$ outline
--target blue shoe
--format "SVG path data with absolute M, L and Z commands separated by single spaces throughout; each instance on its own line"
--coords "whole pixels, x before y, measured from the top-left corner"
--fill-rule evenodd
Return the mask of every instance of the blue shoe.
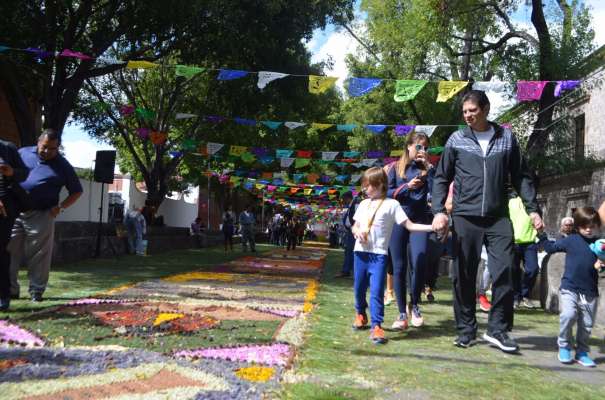
M 571 351 L 569 348 L 561 347 L 559 349 L 558 355 L 558 359 L 561 363 L 568 364 L 572 363 L 573 361 Z
M 589 357 L 587 352 L 576 353 L 575 359 L 576 361 L 577 362 L 583 366 L 588 367 L 596 367 L 596 363 Z

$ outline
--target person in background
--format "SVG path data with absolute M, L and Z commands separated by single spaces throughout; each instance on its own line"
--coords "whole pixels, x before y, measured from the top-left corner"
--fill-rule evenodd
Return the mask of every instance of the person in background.
M 240 214 L 239 220 L 239 224 L 241 228 L 242 241 L 243 251 L 247 251 L 248 244 L 252 252 L 256 252 L 255 245 L 255 225 L 256 221 L 255 217 L 253 213 L 253 207 L 251 204 L 245 211 Z
M 408 317 L 410 317 L 412 326 L 419 327 L 424 324 L 424 319 L 419 306 L 425 282 L 424 275 L 426 264 L 429 233 L 425 232 L 409 232 L 403 226 L 394 225 L 389 250 L 393 268 L 393 280 L 395 295 L 399 311 L 399 317 L 392 323 L 392 328 L 402 330 L 408 328 Z M 434 171 L 428 160 L 426 151 L 429 145 L 429 138 L 425 134 L 413 132 L 407 136 L 402 155 L 395 165 L 388 170 L 388 196 L 398 201 L 403 208 L 406 214 L 414 223 L 427 224 L 431 223 L 432 217 L 428 201 L 430 195 Z M 410 266 L 410 303 L 406 304 L 408 265 Z M 408 257 L 408 246 L 410 253 Z
M 574 221 L 572 217 L 564 217 L 561 221 L 560 229 L 557 235 L 556 234 L 556 239 L 560 239 L 566 237 L 573 232 L 574 225 Z
M 605 202 L 604 200 L 599 208 L 598 212 L 601 222 L 602 225 L 605 225 Z
M 191 234 L 194 238 L 198 247 L 203 247 L 204 243 L 205 231 L 205 227 L 200 217 L 198 217 L 191 223 L 190 232 Z
M 353 269 L 353 248 L 355 243 L 355 239 L 351 230 L 354 223 L 353 217 L 355 213 L 358 202 L 354 200 L 353 196 L 351 192 L 347 192 L 343 194 L 342 199 L 343 204 L 347 206 L 347 210 L 344 214 L 342 221 L 342 224 L 345 229 L 344 250 L 344 259 L 341 271 L 336 277 L 341 278 L 350 277 Z M 358 195 L 354 198 L 357 199 Z
M 223 215 L 222 221 L 222 225 L 221 229 L 223 233 L 224 237 L 224 249 L 226 253 L 229 249 L 233 252 L 233 237 L 235 229 L 234 228 L 235 220 L 234 222 L 234 217 L 229 208 L 226 209 Z
M 127 230 L 128 238 L 129 250 L 131 254 L 135 254 L 140 256 L 145 255 L 145 250 L 143 244 L 143 237 L 146 233 L 147 223 L 142 213 L 142 209 L 139 209 L 135 208 L 127 212 L 124 218 L 124 224 Z
M 596 316 L 599 292 L 598 287 L 598 272 L 595 266 L 597 257 L 588 246 L 597 240 L 601 225 L 601 221 L 595 209 L 591 207 L 580 207 L 574 211 L 573 215 L 575 231 L 564 238 L 554 241 L 549 241 L 545 233 L 540 233 L 540 244 L 547 253 L 566 252 L 565 265 L 560 287 L 560 328 L 557 342 L 559 347 L 558 358 L 561 363 L 567 364 L 575 361 L 586 367 L 596 367 L 595 363 L 589 356 L 589 340 Z M 575 343 L 576 351 L 575 357 L 572 358 L 573 341 L 572 328 L 577 324 Z
M 513 226 L 514 240 L 514 247 L 513 286 L 515 294 L 514 303 L 515 308 L 522 306 L 529 309 L 538 308 L 535 302 L 529 298 L 534 286 L 539 271 L 538 258 L 537 232 L 533 226 L 532 220 L 526 212 L 521 198 L 517 196 L 515 192 L 511 190 L 511 197 L 509 200 L 509 215 Z M 521 269 L 521 262 L 523 262 L 523 269 Z
M 10 308 L 11 292 L 11 256 L 7 249 L 8 244 L 11 236 L 11 231 L 19 209 L 24 206 L 14 193 L 14 186 L 23 181 L 27 178 L 29 171 L 22 160 L 16 147 L 13 143 L 4 140 L 0 140 L 0 311 L 6 311 Z
M 24 147 L 18 151 L 29 172 L 27 179 L 21 183 L 21 187 L 28 192 L 33 204 L 33 209 L 20 214 L 15 221 L 9 246 L 11 254 L 11 294 L 15 297 L 19 296 L 20 289 L 17 277 L 19 268 L 25 265 L 28 269 L 29 283 L 29 293 L 33 302 L 41 302 L 48 282 L 53 249 L 55 226 L 55 218 L 76 202 L 80 197 L 83 191 L 82 187 L 74 169 L 66 159 L 59 153 L 60 139 L 58 132 L 52 129 L 45 129 L 39 137 L 36 146 Z M 60 193 L 63 186 L 68 190 L 68 196 L 60 202 Z

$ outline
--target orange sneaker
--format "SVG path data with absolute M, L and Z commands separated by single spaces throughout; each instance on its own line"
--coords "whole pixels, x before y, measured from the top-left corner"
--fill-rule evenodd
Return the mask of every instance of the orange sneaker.
M 491 308 L 491 304 L 488 299 L 486 295 L 482 294 L 484 295 L 479 295 L 478 298 L 480 310 L 484 312 L 489 312 Z
M 378 325 L 376 325 L 371 331 L 370 338 L 374 344 L 383 344 L 387 342 L 387 340 L 385 337 L 385 333 L 383 329 Z
M 357 314 L 354 321 L 353 326 L 352 324 L 353 329 L 359 330 L 364 329 L 367 327 L 368 321 L 367 316 L 364 314 Z

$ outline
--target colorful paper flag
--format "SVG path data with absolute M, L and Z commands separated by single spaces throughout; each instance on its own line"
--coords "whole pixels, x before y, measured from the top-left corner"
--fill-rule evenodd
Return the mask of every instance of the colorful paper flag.
M 207 153 L 211 155 L 213 155 L 219 151 L 223 148 L 224 144 L 211 142 L 208 142 L 206 146 L 207 148 Z
M 306 125 L 306 123 L 296 122 L 290 121 L 288 121 L 284 124 L 287 128 L 292 129 L 296 129 L 300 127 L 302 127 Z
M 526 101 L 539 100 L 541 97 L 544 88 L 549 81 L 517 81 L 517 100 L 521 102 Z
M 127 63 L 126 68 L 129 69 L 146 69 L 155 68 L 159 66 L 160 65 L 149 61 L 141 60 L 142 61 L 137 61 L 129 60 Z
M 563 91 L 571 90 L 575 88 L 580 85 L 581 81 L 579 80 L 565 80 L 563 81 L 558 81 L 555 87 L 555 89 L 554 93 L 555 97 L 559 97 Z
M 274 121 L 261 121 L 262 124 L 273 130 L 275 130 L 279 128 L 282 124 L 282 122 Z
M 311 127 L 322 131 L 328 129 L 335 125 L 334 124 L 318 123 L 313 123 L 312 122 Z
M 204 72 L 205 68 L 195 66 L 177 65 L 176 64 L 175 72 L 175 76 L 179 76 L 187 78 L 191 78 L 200 73 Z
M 360 153 L 361 152 L 355 151 L 347 151 L 342 153 L 345 158 L 354 158 L 359 157 Z
M 38 48 L 30 47 L 25 49 L 25 51 L 32 53 L 33 53 L 34 57 L 39 58 L 37 59 L 42 59 L 50 57 L 54 57 L 55 53 L 53 52 L 43 50 Z
M 0 45 L 0 53 L 1 53 L 10 49 L 11 48 L 6 46 Z
M 295 158 L 287 157 L 285 157 L 280 159 L 280 167 L 284 168 L 288 168 L 295 162 Z
M 390 152 L 390 156 L 393 157 L 399 157 L 403 155 L 404 151 L 402 150 L 393 150 Z
M 296 158 L 295 164 L 294 167 L 298 169 L 298 168 L 302 168 L 307 166 L 310 164 L 311 160 L 312 159 L 304 158 Z
M 273 81 L 274 80 L 280 79 L 285 77 L 289 75 L 287 74 L 278 72 L 264 71 L 259 71 L 258 74 L 258 81 L 257 85 L 260 90 L 264 89 L 267 85 L 269 83 Z
M 209 115 L 210 116 L 206 116 L 205 119 L 207 122 L 214 123 L 220 123 L 224 121 L 225 119 L 225 118 L 221 116 Z
M 424 80 L 397 80 L 396 84 L 396 88 L 394 98 L 395 102 L 402 102 L 406 101 L 413 100 L 416 96 L 422 89 L 426 85 L 428 81 Z
M 355 124 L 338 124 L 337 127 L 337 131 L 350 132 L 351 132 L 358 126 Z
M 375 134 L 377 134 L 381 133 L 386 129 L 387 125 L 365 125 L 365 128 L 369 130 Z
M 366 153 L 366 157 L 369 158 L 379 158 L 384 157 L 385 154 L 384 151 L 380 150 L 372 150 L 374 151 L 369 151 Z
M 141 127 L 136 130 L 137 132 L 138 137 L 142 139 L 146 139 L 148 138 L 151 131 L 150 129 L 145 127 Z
M 422 133 L 426 134 L 429 138 L 433 134 L 438 125 L 416 125 L 414 129 L 416 133 Z
M 181 157 L 184 154 L 180 151 L 169 151 L 169 155 L 173 158 Z
M 371 158 L 366 158 L 361 161 L 361 164 L 366 167 L 372 167 L 377 161 L 377 159 Z
M 504 82 L 478 81 L 480 82 L 474 82 L 472 86 L 472 90 L 479 90 L 483 91 L 488 92 L 488 91 L 501 93 L 507 91 L 507 84 Z
M 259 157 L 259 161 L 264 165 L 268 165 L 274 162 L 276 158 L 270 155 L 266 155 L 264 156 Z
M 166 142 L 167 138 L 167 134 L 164 132 L 152 131 L 149 136 L 151 141 L 154 145 L 162 145 Z
M 454 96 L 458 93 L 468 85 L 468 81 L 438 81 L 438 94 L 436 102 L 445 102 Z
M 128 116 L 134 113 L 135 111 L 135 106 L 131 105 L 122 105 L 119 111 L 122 116 Z
M 394 130 L 396 136 L 404 136 L 408 134 L 413 130 L 414 130 L 415 125 L 395 125 Z
M 363 174 L 355 174 L 351 175 L 350 183 L 353 184 L 357 182 L 358 182 L 362 175 Z
M 138 117 L 144 120 L 151 120 L 155 119 L 156 115 L 154 111 L 143 108 L 136 108 L 135 112 Z
M 59 55 L 60 56 L 66 57 L 77 58 L 81 60 L 91 60 L 94 58 L 92 57 L 79 52 L 68 49 L 64 49 Z
M 188 139 L 184 139 L 182 143 L 182 148 L 187 151 L 194 151 L 197 147 L 197 142 L 196 140 L 191 138 L 186 138 Z
M 182 113 L 177 113 L 175 117 L 176 120 L 187 119 L 194 118 L 198 116 L 196 114 Z
M 293 174 L 293 178 L 296 183 L 297 183 L 301 182 L 304 177 L 304 174 Z
M 380 85 L 383 79 L 371 78 L 359 78 L 353 77 L 348 80 L 348 92 L 351 97 L 356 97 L 364 95 L 370 92 Z
M 277 149 L 276 152 L 276 157 L 279 158 L 286 158 L 291 156 L 293 152 L 292 150 L 281 149 Z
M 308 89 L 310 93 L 317 94 L 323 93 L 333 86 L 338 78 L 336 77 L 309 75 L 309 80 Z
M 242 78 L 248 75 L 248 71 L 238 70 L 222 69 L 221 68 L 217 77 L 217 80 L 233 80 Z
M 300 158 L 311 158 L 313 154 L 313 152 L 312 151 L 304 150 L 298 150 L 296 155 Z
M 330 161 L 335 159 L 339 152 L 322 152 L 322 160 L 329 161 Z
M 240 156 L 247 151 L 247 147 L 246 146 L 242 146 L 232 145 L 230 146 L 229 155 L 234 156 Z
M 234 122 L 241 125 L 252 126 L 256 126 L 256 121 L 254 120 L 235 117 L 234 120 Z
M 252 154 L 248 152 L 244 152 L 246 153 L 241 154 L 241 158 L 243 162 L 248 163 L 255 161 L 256 157 Z

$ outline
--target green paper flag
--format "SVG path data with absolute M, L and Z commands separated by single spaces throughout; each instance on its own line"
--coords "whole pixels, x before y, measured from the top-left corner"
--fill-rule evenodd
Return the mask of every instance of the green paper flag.
M 205 68 L 198 67 L 192 66 L 181 65 L 177 65 L 175 69 L 175 74 L 176 76 L 180 76 L 188 78 L 191 78 L 196 75 L 205 71 Z
M 397 102 L 402 102 L 406 101 L 413 100 L 416 96 L 422 89 L 426 85 L 428 81 L 424 80 L 397 80 L 396 85 L 396 91 L 393 99 Z
M 137 108 L 135 111 L 136 115 L 145 120 L 150 120 L 154 119 L 156 115 L 154 111 L 142 108 Z
M 244 152 L 246 153 L 241 154 L 241 159 L 246 163 L 250 163 L 254 161 L 255 160 L 255 156 L 252 154 L 248 152 Z
M 311 159 L 305 158 L 296 158 L 294 167 L 297 168 L 302 168 L 309 165 L 311 161 Z
M 195 151 L 197 148 L 197 142 L 195 139 L 189 138 L 188 139 L 184 139 L 182 143 L 182 148 L 187 151 Z

